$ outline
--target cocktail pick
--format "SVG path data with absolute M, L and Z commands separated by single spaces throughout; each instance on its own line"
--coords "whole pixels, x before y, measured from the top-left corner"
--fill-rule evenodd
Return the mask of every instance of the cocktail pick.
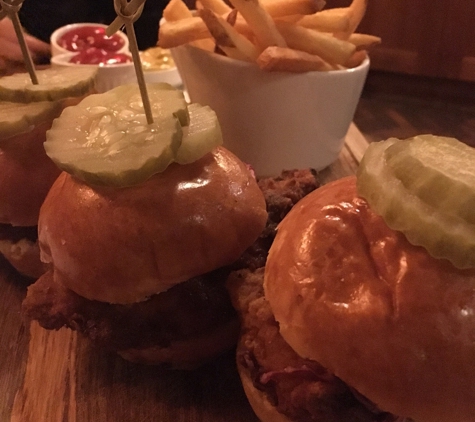
M 0 20 L 6 17 L 10 18 L 12 22 L 22 53 L 24 59 L 25 65 L 30 76 L 32 84 L 37 85 L 39 82 L 35 70 L 34 64 L 29 50 L 26 43 L 24 35 L 18 15 L 18 13 L 22 5 L 23 0 L 0 0 Z
M 107 36 L 113 35 L 118 30 L 125 25 L 127 36 L 129 40 L 129 46 L 132 56 L 137 79 L 148 124 L 153 124 L 153 119 L 150 102 L 148 95 L 137 42 L 133 24 L 140 16 L 143 10 L 145 0 L 114 0 L 114 7 L 118 16 L 109 26 L 106 31 Z

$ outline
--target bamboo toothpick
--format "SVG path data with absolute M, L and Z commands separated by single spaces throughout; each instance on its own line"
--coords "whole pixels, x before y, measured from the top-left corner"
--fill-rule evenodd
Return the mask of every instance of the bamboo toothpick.
M 145 0 L 132 0 L 125 5 L 124 9 L 125 15 L 129 16 L 137 12 L 141 14 L 144 6 Z M 106 31 L 106 35 L 110 36 L 119 30 L 125 23 L 124 19 L 119 14 L 109 26 Z
M 18 13 L 24 0 L 10 0 L 10 3 L 6 0 L 0 0 L 0 20 L 7 17 L 12 21 L 15 32 L 21 49 L 25 64 L 33 85 L 37 85 L 39 84 L 34 65 L 30 52 L 26 43 L 25 38 L 18 15 Z
M 153 119 L 151 107 L 146 85 L 137 42 L 133 24 L 140 16 L 142 12 L 145 0 L 114 0 L 114 7 L 118 16 L 106 30 L 106 35 L 111 36 L 125 24 L 126 33 L 129 40 L 129 46 L 132 56 L 137 79 L 148 124 L 153 124 Z

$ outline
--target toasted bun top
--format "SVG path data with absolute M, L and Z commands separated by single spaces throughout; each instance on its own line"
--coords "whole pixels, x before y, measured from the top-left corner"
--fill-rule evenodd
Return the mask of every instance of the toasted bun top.
M 255 180 L 245 165 L 226 149 L 219 148 L 190 165 L 172 165 L 164 172 L 155 175 L 141 185 L 119 189 L 107 187 L 91 187 L 65 173 L 56 180 L 42 207 L 39 222 L 39 240 L 43 261 L 53 264 L 55 280 L 62 283 L 78 294 L 89 299 L 115 303 L 130 303 L 143 300 L 190 278 L 234 262 L 258 236 L 265 226 L 267 216 L 265 200 Z
M 411 245 L 402 234 L 390 230 L 381 218 L 372 212 L 367 203 L 357 196 L 354 176 L 322 187 L 297 204 L 281 224 L 269 255 L 265 275 L 265 292 L 286 341 L 302 356 L 319 362 L 382 409 L 397 415 L 410 417 L 419 422 L 465 422 L 475 420 L 475 270 L 458 270 L 447 261 L 431 258 L 423 248 Z
M 61 172 L 45 153 L 43 146 L 46 131 L 51 125 L 51 120 L 38 124 L 32 131 L 13 136 L 8 139 L 2 139 L 0 145 L 0 223 L 11 224 L 15 226 L 36 226 L 41 205 L 51 186 Z

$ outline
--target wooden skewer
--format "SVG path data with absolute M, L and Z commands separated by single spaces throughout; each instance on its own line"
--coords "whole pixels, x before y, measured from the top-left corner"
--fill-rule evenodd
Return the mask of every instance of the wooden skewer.
M 114 6 L 118 16 L 106 30 L 106 34 L 110 36 L 118 30 L 125 24 L 126 32 L 129 42 L 129 46 L 132 56 L 136 75 L 147 121 L 148 124 L 153 124 L 153 119 L 151 106 L 147 90 L 136 37 L 133 24 L 140 16 L 142 12 L 145 0 L 132 0 L 129 2 L 126 0 L 114 0 Z
M 126 22 L 126 32 L 129 39 L 129 47 L 133 58 L 134 66 L 141 95 L 148 124 L 153 124 L 153 119 L 150 101 L 149 99 L 146 85 L 142 66 L 137 42 L 134 27 L 132 22 Z
M 122 12 L 127 16 L 133 15 L 137 12 L 142 13 L 142 10 L 139 10 L 145 2 L 145 0 L 132 0 L 126 4 Z M 106 35 L 110 36 L 119 30 L 123 26 L 126 24 L 122 16 L 117 16 L 114 20 L 108 27 L 106 31 Z
M 19 18 L 17 13 L 13 13 L 10 17 L 12 21 L 19 43 L 25 63 L 25 65 L 29 74 L 32 84 L 37 85 L 39 84 L 38 78 L 35 69 L 34 63 L 29 50 L 26 43 L 24 35 Z
M 25 65 L 29 74 L 32 84 L 37 85 L 39 84 L 38 78 L 35 69 L 34 63 L 31 56 L 30 52 L 26 43 L 25 38 L 18 15 L 19 10 L 23 1 L 24 0 L 12 0 L 11 4 L 5 0 L 0 0 L 0 6 L 2 7 L 2 11 L 0 15 L 0 19 L 6 16 L 11 19 L 22 53 L 24 59 Z

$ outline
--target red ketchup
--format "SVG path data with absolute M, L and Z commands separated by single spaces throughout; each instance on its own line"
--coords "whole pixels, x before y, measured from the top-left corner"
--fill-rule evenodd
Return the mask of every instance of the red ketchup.
M 92 47 L 110 52 L 114 52 L 120 50 L 124 46 L 125 42 L 119 35 L 115 34 L 109 37 L 105 33 L 105 28 L 91 25 L 92 26 L 84 26 L 72 29 L 61 36 L 58 41 L 58 45 L 70 51 L 80 51 Z
M 75 54 L 70 60 L 71 63 L 80 64 L 108 64 L 106 65 L 114 64 L 127 63 L 132 61 L 130 56 L 124 53 L 110 52 L 92 47 Z
M 114 64 L 131 62 L 131 57 L 126 54 L 117 52 L 126 44 L 122 37 L 116 34 L 109 37 L 105 34 L 105 28 L 98 26 L 91 25 L 89 26 L 83 26 L 72 29 L 61 36 L 58 40 L 59 46 L 73 52 L 79 52 L 70 59 L 70 63 L 83 64 Z

